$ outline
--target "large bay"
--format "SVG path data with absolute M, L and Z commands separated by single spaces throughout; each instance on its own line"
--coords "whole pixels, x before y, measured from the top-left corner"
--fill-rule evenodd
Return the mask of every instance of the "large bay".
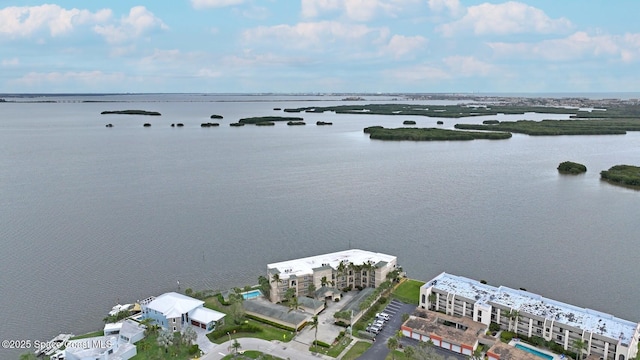
M 272 108 L 341 104 L 338 98 L 311 96 L 116 95 L 107 97 L 57 97 L 55 103 L 0 103 L 0 320 L 0 339 L 49 339 L 61 332 L 81 333 L 101 329 L 102 319 L 112 306 L 177 289 L 178 279 L 182 289 L 221 289 L 252 284 L 265 272 L 267 263 L 340 250 L 350 247 L 395 254 L 410 277 L 427 280 L 444 271 L 539 293 L 544 296 L 610 313 L 633 321 L 639 321 L 638 248 L 640 192 L 600 182 L 599 172 L 617 164 L 640 165 L 640 135 L 535 137 L 515 134 L 510 140 L 455 142 L 387 142 L 370 140 L 361 130 L 368 125 L 401 126 L 402 120 L 413 119 L 420 127 L 435 126 L 436 118 L 301 113 L 308 125 L 230 128 L 227 124 L 241 117 L 283 114 Z M 558 175 L 557 164 L 566 160 L 584 163 L 589 171 L 581 176 Z M 162 112 L 162 117 L 99 115 L 102 110 L 142 109 Z M 565 115 L 524 114 L 497 119 L 567 119 Z M 220 128 L 200 128 L 212 113 L 224 115 Z M 447 129 L 459 122 L 480 122 L 486 118 L 443 119 Z M 315 126 L 317 120 L 333 121 L 334 126 Z M 112 100 L 116 102 L 74 102 L 79 99 Z M 183 128 L 171 128 L 170 123 L 185 123 Z M 391 100 L 369 97 L 371 101 Z

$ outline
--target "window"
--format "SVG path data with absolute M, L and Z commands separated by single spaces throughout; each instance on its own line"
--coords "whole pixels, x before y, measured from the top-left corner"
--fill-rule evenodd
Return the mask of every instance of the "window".
M 173 327 L 173 330 L 174 332 L 178 330 L 177 329 L 174 325 Z
M 422 301 L 420 302 L 425 303 L 426 301 L 426 295 L 424 294 L 422 294 Z
M 536 333 L 541 334 L 542 332 L 542 330 L 540 329 L 536 329 Z
M 557 335 L 557 339 L 558 341 L 562 341 L 562 335 Z
M 537 324 L 538 326 L 542 326 L 543 324 L 543 322 L 539 320 L 538 319 Z
M 478 310 L 478 317 L 481 318 L 482 316 L 482 311 Z

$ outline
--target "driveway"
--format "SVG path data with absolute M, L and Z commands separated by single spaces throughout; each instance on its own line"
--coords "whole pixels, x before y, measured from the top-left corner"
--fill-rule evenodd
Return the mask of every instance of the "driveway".
M 238 341 L 241 345 L 240 351 L 254 350 L 273 355 L 283 359 L 310 360 L 334 360 L 336 359 L 323 355 L 310 353 L 304 346 L 300 347 L 299 344 L 287 343 L 283 343 L 279 341 L 270 341 L 254 338 L 237 338 Z M 210 352 L 203 356 L 200 360 L 219 360 L 231 353 L 231 345 L 233 341 L 227 341 L 212 348 Z
M 384 312 L 390 315 L 390 320 L 386 323 L 381 332 L 377 335 L 373 344 L 359 359 L 368 360 L 384 360 L 388 354 L 389 350 L 386 343 L 389 338 L 395 336 L 400 329 L 403 322 L 402 319 L 402 314 L 411 314 L 416 310 L 416 305 L 404 303 L 394 299 L 388 304 L 382 312 Z
M 318 326 L 317 339 L 328 344 L 332 344 L 341 331 L 345 331 L 347 328 L 335 325 L 334 314 L 342 309 L 354 295 L 357 292 L 350 292 L 346 293 L 343 293 L 342 299 L 338 302 L 328 301 L 326 307 L 318 316 L 319 325 Z M 315 335 L 315 329 L 311 329 L 311 326 L 306 326 L 293 340 L 307 345 L 307 348 L 314 341 Z

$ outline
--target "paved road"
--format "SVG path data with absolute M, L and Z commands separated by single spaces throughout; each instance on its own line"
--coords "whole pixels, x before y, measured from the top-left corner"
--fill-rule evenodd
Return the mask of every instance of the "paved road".
M 358 359 L 369 360 L 384 360 L 388 354 L 389 350 L 386 343 L 388 338 L 396 335 L 402 324 L 402 314 L 412 314 L 417 306 L 411 304 L 407 304 L 394 299 L 387 305 L 383 311 L 391 316 L 390 320 L 386 323 L 381 332 L 377 335 L 374 344 Z
M 307 345 L 301 344 L 294 341 L 287 343 L 283 343 L 279 341 L 271 341 L 253 338 L 239 338 L 237 339 L 241 346 L 240 351 L 252 350 L 256 350 L 279 357 L 283 359 L 317 360 L 321 359 L 328 360 L 336 360 L 328 356 L 320 355 L 314 355 L 308 351 Z M 230 353 L 230 347 L 233 341 L 228 341 L 221 344 L 215 345 L 210 352 L 201 358 L 203 360 L 219 360 Z
M 446 359 L 454 358 L 461 360 L 468 360 L 470 357 L 448 350 L 439 347 L 433 346 L 432 349 L 435 353 L 442 356 Z M 418 340 L 405 337 L 401 339 L 402 346 L 411 346 L 418 347 L 419 343 Z

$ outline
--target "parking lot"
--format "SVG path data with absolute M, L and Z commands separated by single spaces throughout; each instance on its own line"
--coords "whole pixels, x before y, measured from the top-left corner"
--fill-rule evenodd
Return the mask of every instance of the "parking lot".
M 380 312 L 385 313 L 389 315 L 389 319 L 382 328 L 380 332 L 376 336 L 373 346 L 366 351 L 359 359 L 372 360 L 383 360 L 389 352 L 386 342 L 388 338 L 395 336 L 400 329 L 403 314 L 412 314 L 417 306 L 411 304 L 407 304 L 394 299 Z

